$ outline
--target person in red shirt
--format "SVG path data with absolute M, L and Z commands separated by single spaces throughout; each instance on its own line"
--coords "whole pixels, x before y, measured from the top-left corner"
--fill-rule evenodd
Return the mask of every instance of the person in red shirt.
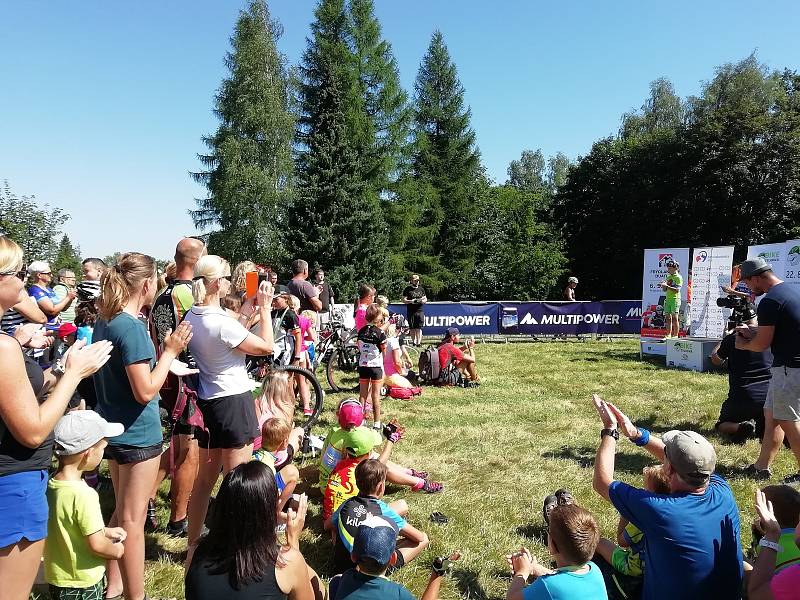
M 460 341 L 460 333 L 458 328 L 452 327 L 446 330 L 446 334 L 443 340 L 439 345 L 438 349 L 440 369 L 444 370 L 452 361 L 460 372 L 470 381 L 478 383 L 481 378 L 477 375 L 476 366 L 476 361 L 474 353 L 474 338 L 469 338 L 461 347 L 456 346 Z

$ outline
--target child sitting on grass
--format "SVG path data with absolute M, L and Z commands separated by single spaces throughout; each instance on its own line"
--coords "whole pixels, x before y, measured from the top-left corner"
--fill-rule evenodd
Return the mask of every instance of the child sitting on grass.
M 762 488 L 765 499 L 772 504 L 774 515 L 781 529 L 778 543 L 782 549 L 776 556 L 775 567 L 775 574 L 788 567 L 800 563 L 800 549 L 795 542 L 795 530 L 800 522 L 800 491 L 789 485 L 770 485 Z M 752 527 L 752 533 L 751 556 L 754 563 L 759 555 L 762 547 L 758 544 L 765 534 L 761 519 L 757 517 Z
M 382 500 L 385 490 L 387 470 L 383 463 L 375 459 L 366 459 L 355 468 L 355 480 L 359 494 L 344 501 L 332 516 L 324 525 L 326 530 L 332 531 L 334 542 L 334 573 L 342 573 L 354 566 L 351 555 L 354 539 L 359 526 L 369 515 L 382 516 L 392 521 L 398 528 L 401 538 L 397 545 L 395 563 L 390 569 L 397 569 L 414 559 L 428 546 L 429 540 L 426 534 L 409 524 L 404 518 L 408 513 L 408 506 L 404 499 L 387 504 Z
M 548 535 L 548 549 L 557 566 L 555 572 L 538 563 L 526 548 L 506 557 L 513 576 L 506 600 L 557 600 L 566 599 L 595 600 L 607 600 L 606 587 L 600 570 L 590 559 L 594 554 L 600 538 L 598 526 L 592 514 L 575 504 L 555 506 L 550 513 Z M 528 587 L 527 581 L 532 575 L 537 579 Z
M 299 470 L 292 462 L 294 452 L 287 452 L 291 430 L 289 425 L 283 420 L 277 417 L 273 417 L 264 422 L 262 429 L 262 444 L 261 449 L 255 457 L 271 467 L 274 472 L 279 495 L 279 507 L 282 508 L 291 496 L 299 480 Z
M 82 410 L 68 413 L 58 421 L 54 431 L 55 449 L 59 464 L 57 472 L 48 483 L 47 496 L 49 508 L 48 531 L 44 553 L 45 579 L 50 586 L 50 595 L 53 600 L 91 600 L 103 598 L 106 559 L 120 559 L 124 552 L 125 529 L 105 527 L 98 494 L 82 478 L 83 473 L 95 469 L 101 462 L 107 438 L 123 434 L 123 424 L 109 423 L 94 411 Z

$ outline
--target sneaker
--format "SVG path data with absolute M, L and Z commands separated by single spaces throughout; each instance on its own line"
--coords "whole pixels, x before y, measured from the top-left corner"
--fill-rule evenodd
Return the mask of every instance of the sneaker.
M 756 429 L 756 421 L 753 419 L 739 423 L 737 432 L 731 436 L 731 442 L 738 444 L 744 444 L 747 439 L 754 436 Z
M 787 476 L 783 481 L 784 484 L 794 484 L 800 482 L 800 472 L 799 472 L 792 475 Z
M 305 408 L 307 409 L 303 409 L 303 415 L 306 417 L 312 416 L 313 414 L 313 410 L 309 408 Z
M 753 479 L 760 480 L 769 480 L 772 476 L 772 471 L 768 468 L 762 469 L 758 468 L 755 464 L 751 464 L 742 470 L 742 474 Z
M 158 529 L 159 525 L 156 512 L 156 504 L 154 500 L 150 499 L 148 503 L 147 515 L 145 523 L 145 531 L 152 532 L 156 531 Z
M 443 484 L 438 482 L 431 481 L 426 479 L 420 491 L 430 494 L 435 493 L 442 492 L 444 488 Z
M 166 533 L 171 536 L 178 537 L 188 537 L 188 517 L 183 519 L 175 522 L 170 521 L 166 528 Z

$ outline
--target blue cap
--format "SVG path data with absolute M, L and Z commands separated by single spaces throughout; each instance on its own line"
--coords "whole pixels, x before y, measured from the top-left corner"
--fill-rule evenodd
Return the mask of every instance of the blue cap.
M 377 563 L 381 565 L 388 565 L 395 550 L 397 538 L 399 532 L 395 523 L 381 516 L 370 515 L 359 525 L 354 540 L 352 550 L 356 560 L 367 558 L 373 559 Z

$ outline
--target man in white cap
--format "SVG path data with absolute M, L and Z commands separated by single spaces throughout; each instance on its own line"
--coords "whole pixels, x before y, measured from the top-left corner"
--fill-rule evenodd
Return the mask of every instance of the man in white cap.
M 563 300 L 568 301 L 575 301 L 575 289 L 578 284 L 578 278 L 573 276 L 568 278 L 567 286 L 564 290 L 563 295 Z
M 741 278 L 756 295 L 763 295 L 757 309 L 758 326 L 743 325 L 737 328 L 736 349 L 760 352 L 770 349 L 773 356 L 770 385 L 764 407 L 765 428 L 761 454 L 755 464 L 747 468 L 751 475 L 766 479 L 771 476 L 769 466 L 780 448 L 782 437 L 778 429 L 782 430 L 788 440 L 798 465 L 798 472 L 786 478 L 784 483 L 794 483 L 800 481 L 800 294 L 794 287 L 778 278 L 772 270 L 772 266 L 759 257 L 742 262 Z
M 739 513 L 732 491 L 725 480 L 715 473 L 716 455 L 713 447 L 703 436 L 691 431 L 669 431 L 659 439 L 643 428 L 638 428 L 615 406 L 593 394 L 593 401 L 603 423 L 594 468 L 593 487 L 598 494 L 610 501 L 621 514 L 643 532 L 645 540 L 643 552 L 645 567 L 642 600 L 673 600 L 711 598 L 718 600 L 739 600 L 743 576 Z M 635 487 L 613 479 L 616 445 L 620 432 L 661 461 L 670 486 L 670 495 L 666 496 Z

